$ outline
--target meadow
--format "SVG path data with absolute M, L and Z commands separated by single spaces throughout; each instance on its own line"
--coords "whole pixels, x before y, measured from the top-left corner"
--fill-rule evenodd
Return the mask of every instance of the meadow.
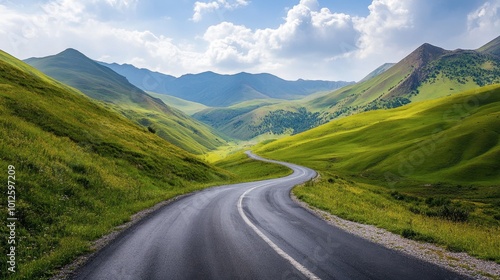
M 0 257 L 1 279 L 48 279 L 60 268 L 79 255 L 89 252 L 93 241 L 113 231 L 115 227 L 127 222 L 134 213 L 176 196 L 211 186 L 261 178 L 259 169 L 266 172 L 276 170 L 274 166 L 266 163 L 256 164 L 235 156 L 232 169 L 230 161 L 226 161 L 228 171 L 202 160 L 167 142 L 156 134 L 126 118 L 114 110 L 107 109 L 102 104 L 87 97 L 81 93 L 46 76 L 40 72 L 5 53 L 0 52 L 0 140 L 0 170 L 5 181 L 8 177 L 9 166 L 15 167 L 16 219 L 16 273 L 7 272 L 7 248 L 11 247 L 6 238 L 0 239 L 0 245 L 4 250 Z M 8 227 L 0 227 L 0 234 L 7 237 L 10 233 Z M 1 197 L 2 205 L 7 205 L 7 194 Z M 6 221 L 8 211 L 2 211 L 1 220 Z
M 303 133 L 256 146 L 256 153 L 270 158 L 298 163 L 317 170 L 322 175 L 320 180 L 294 189 L 294 194 L 309 204 L 344 218 L 364 223 L 373 224 L 409 238 L 436 243 L 455 251 L 464 251 L 481 258 L 500 262 L 500 168 L 500 85 L 493 85 L 434 100 L 419 102 L 395 109 L 367 112 L 337 120 Z

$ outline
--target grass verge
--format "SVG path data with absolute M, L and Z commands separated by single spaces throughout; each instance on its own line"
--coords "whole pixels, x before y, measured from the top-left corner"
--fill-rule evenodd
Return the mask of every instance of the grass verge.
M 254 160 L 249 158 L 242 150 L 226 157 L 225 159 L 215 162 L 215 165 L 220 168 L 230 172 L 240 181 L 253 181 L 283 177 L 291 174 L 292 170 L 284 166 L 276 164 Z
M 337 120 L 303 133 L 256 146 L 253 151 L 266 157 L 302 164 L 320 172 L 322 179 L 313 187 L 300 187 L 294 190 L 297 197 L 319 208 L 344 218 L 385 228 L 408 238 L 437 243 L 455 251 L 463 251 L 480 258 L 500 262 L 500 161 L 500 85 L 493 85 L 443 98 L 413 104 L 395 109 L 368 112 Z
M 256 165 L 241 158 L 235 158 L 235 165 L 228 164 L 228 168 L 236 171 L 231 173 L 199 159 L 131 121 L 85 96 L 81 93 L 46 76 L 40 72 L 7 54 L 0 51 L 0 173 L 0 177 L 15 188 L 15 243 L 10 243 L 7 238 L 0 238 L 0 279 L 46 279 L 54 275 L 56 271 L 80 255 L 90 251 L 92 242 L 109 233 L 117 226 L 129 221 L 133 214 L 170 198 L 207 187 L 268 176 L 258 170 L 268 170 L 268 165 Z M 8 272 L 7 254 L 15 247 L 14 273 Z M 12 230 L 2 225 L 0 232 L 1 237 L 8 237 Z M 7 205 L 6 184 L 0 200 L 1 205 Z M 9 165 L 15 168 L 15 178 L 8 177 Z M 8 213 L 5 209 L 0 214 L 0 220 L 7 221 Z M 252 173 L 239 172 L 247 163 Z
M 495 223 L 486 222 L 489 218 L 483 216 L 479 210 L 475 212 L 468 222 L 458 222 L 448 218 L 424 214 L 415 211 L 415 205 L 427 206 L 429 199 L 420 198 L 398 193 L 377 185 L 355 182 L 327 172 L 322 172 L 320 181 L 311 182 L 293 189 L 293 193 L 301 200 L 319 209 L 326 211 L 342 218 L 366 224 L 371 224 L 410 239 L 439 244 L 452 251 L 466 252 L 479 258 L 500 263 L 500 238 L 498 234 L 500 227 Z

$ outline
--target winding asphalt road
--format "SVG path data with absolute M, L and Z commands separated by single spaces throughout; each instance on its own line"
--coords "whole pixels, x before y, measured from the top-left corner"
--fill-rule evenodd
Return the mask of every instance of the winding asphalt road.
M 187 196 L 167 205 L 124 232 L 110 244 L 99 252 L 84 266 L 76 271 L 74 279 L 291 279 L 462 279 L 463 277 L 436 266 L 388 249 L 347 233 L 328 224 L 296 204 L 290 199 L 289 194 L 291 188 L 316 176 L 315 170 L 287 163 L 280 163 L 294 170 L 293 174 L 284 178 L 210 188 Z M 257 156 L 248 153 L 254 159 L 265 160 Z

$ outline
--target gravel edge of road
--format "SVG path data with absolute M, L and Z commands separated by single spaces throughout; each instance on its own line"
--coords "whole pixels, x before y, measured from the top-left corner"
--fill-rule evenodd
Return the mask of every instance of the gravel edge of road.
M 441 247 L 428 243 L 414 241 L 380 228 L 370 225 L 362 224 L 346 220 L 314 207 L 300 200 L 293 194 L 291 189 L 290 194 L 291 199 L 301 207 L 317 216 L 326 222 L 345 231 L 383 246 L 437 265 L 475 279 L 500 280 L 500 265 L 495 262 L 480 260 L 465 253 L 457 253 L 448 251 Z M 113 231 L 93 242 L 91 248 L 92 252 L 88 253 L 76 258 L 73 262 L 62 267 L 49 280 L 57 280 L 70 279 L 74 272 L 95 256 L 99 251 L 110 243 L 126 230 L 130 228 L 151 214 L 167 205 L 185 197 L 195 194 L 200 191 L 195 191 L 187 194 L 180 195 L 158 203 L 131 216 L 130 221 L 114 228 Z M 318 179 L 319 174 L 313 179 Z
M 362 224 L 346 220 L 314 207 L 300 200 L 290 190 L 290 196 L 293 201 L 306 210 L 312 213 L 331 225 L 341 229 L 352 234 L 381 245 L 387 248 L 392 249 L 422 260 L 475 279 L 496 280 L 500 279 L 500 264 L 490 261 L 481 260 L 464 253 L 451 252 L 443 248 L 433 244 L 411 240 L 372 225 Z
M 59 269 L 55 275 L 50 278 L 50 280 L 58 280 L 71 279 L 71 278 L 76 270 L 84 265 L 98 253 L 102 249 L 109 244 L 125 231 L 138 223 L 151 214 L 172 203 L 180 199 L 194 194 L 201 191 L 199 190 L 193 192 L 177 196 L 167 200 L 158 203 L 151 207 L 138 212 L 131 216 L 129 221 L 121 225 L 115 227 L 112 232 L 92 242 L 91 248 L 91 252 L 78 257 L 72 262 Z

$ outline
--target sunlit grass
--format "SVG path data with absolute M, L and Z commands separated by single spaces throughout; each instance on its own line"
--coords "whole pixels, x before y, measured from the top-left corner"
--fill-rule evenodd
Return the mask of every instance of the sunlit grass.
M 292 170 L 284 166 L 265 162 L 257 161 L 249 158 L 243 151 L 239 151 L 230 155 L 226 157 L 222 160 L 215 162 L 215 165 L 236 175 L 239 180 L 246 181 L 252 181 L 258 179 L 267 179 L 281 177 L 291 174 Z
M 7 166 L 14 165 L 16 172 L 16 233 L 18 243 L 16 247 L 16 274 L 7 273 L 6 253 L 0 256 L 1 279 L 46 279 L 53 275 L 55 270 L 70 262 L 77 256 L 91 250 L 91 243 L 130 219 L 132 214 L 175 196 L 216 185 L 258 179 L 269 176 L 268 170 L 275 171 L 266 164 L 256 164 L 238 156 L 234 158 L 234 164 L 226 162 L 228 172 L 184 151 L 122 116 L 114 108 L 108 109 L 77 91 L 53 80 L 14 58 L 0 51 L 0 170 L 6 178 Z M 6 237 L 9 233 L 7 227 L 0 227 L 0 234 Z M 0 243 L 1 248 L 8 248 L 7 239 L 1 238 Z M 7 213 L 3 211 L 1 217 L 5 222 Z M 244 172 L 246 165 L 251 172 Z M 1 198 L 4 203 L 7 197 Z
M 398 200 L 392 197 L 387 189 L 373 185 L 353 182 L 349 182 L 341 178 L 327 181 L 334 177 L 325 172 L 321 181 L 297 187 L 292 191 L 298 198 L 313 206 L 343 218 L 362 223 L 372 224 L 409 238 L 439 244 L 453 251 L 464 251 L 481 258 L 500 262 L 500 238 L 498 234 L 500 227 L 498 223 L 484 224 L 478 221 L 464 222 L 455 222 L 440 218 L 427 216 L 413 213 L 409 208 L 407 203 Z
M 345 218 L 379 226 L 413 239 L 435 242 L 453 250 L 464 251 L 481 258 L 494 260 L 500 262 L 500 172 L 500 85 L 493 85 L 444 98 L 417 103 L 395 109 L 369 112 L 337 120 L 303 133 L 264 144 L 257 145 L 254 149 L 260 155 L 305 165 L 321 172 L 322 180 L 313 186 L 299 187 L 293 191 L 306 202 Z M 429 199 L 446 201 L 446 205 L 432 206 Z

